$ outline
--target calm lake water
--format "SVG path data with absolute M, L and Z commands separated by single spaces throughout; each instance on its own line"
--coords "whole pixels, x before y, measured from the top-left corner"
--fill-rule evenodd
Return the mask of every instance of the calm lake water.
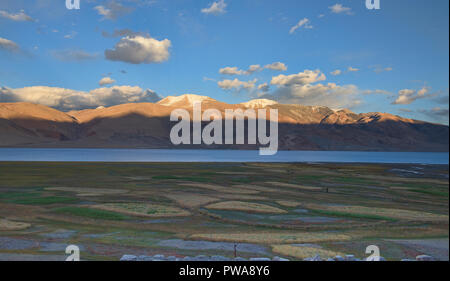
M 449 153 L 419 152 L 386 152 L 334 151 L 279 151 L 276 155 L 270 156 L 260 156 L 257 150 L 188 150 L 166 149 L 52 149 L 30 148 L 0 148 L 0 161 L 73 161 L 96 162 L 330 162 L 353 163 L 406 163 L 429 164 L 449 164 Z

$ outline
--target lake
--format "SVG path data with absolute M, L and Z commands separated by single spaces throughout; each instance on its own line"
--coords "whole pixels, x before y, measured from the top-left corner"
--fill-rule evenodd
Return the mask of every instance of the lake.
M 69 162 L 73 161 L 92 162 L 325 162 L 348 163 L 410 163 L 423 164 L 449 164 L 449 153 L 421 152 L 374 152 L 352 151 L 278 151 L 277 155 L 269 156 L 260 156 L 257 150 L 207 150 L 203 149 L 193 150 L 169 149 L 77 149 L 35 148 L 0 148 L 0 161 L 60 161 Z

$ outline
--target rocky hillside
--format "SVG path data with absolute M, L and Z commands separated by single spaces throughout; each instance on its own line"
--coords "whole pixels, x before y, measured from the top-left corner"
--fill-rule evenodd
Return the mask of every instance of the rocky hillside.
M 202 109 L 215 108 L 222 112 L 226 109 L 246 108 L 277 108 L 279 113 L 279 148 L 285 150 L 356 150 L 379 151 L 449 151 L 449 131 L 448 126 L 409 119 L 385 113 L 374 112 L 357 114 L 347 109 L 336 111 L 326 107 L 278 104 L 268 100 L 254 100 L 246 103 L 230 105 L 207 97 L 192 95 L 186 95 L 178 97 L 168 97 L 156 103 L 140 103 L 124 104 L 106 108 L 90 109 L 65 113 L 45 106 L 28 103 L 0 103 L 0 147 L 92 147 L 147 148 L 173 148 L 168 135 L 174 123 L 169 121 L 170 113 L 176 108 L 184 108 L 192 112 L 192 104 L 196 101 L 202 101 Z M 201 146 L 190 146 L 184 148 L 224 148 L 251 149 L 257 147 L 250 145 L 232 146 Z

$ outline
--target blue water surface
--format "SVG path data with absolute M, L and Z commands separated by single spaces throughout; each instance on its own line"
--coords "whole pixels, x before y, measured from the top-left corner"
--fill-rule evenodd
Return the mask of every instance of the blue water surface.
M 449 164 L 449 152 L 374 152 L 352 151 L 280 151 L 276 154 L 271 156 L 263 156 L 259 155 L 258 150 L 218 150 L 196 149 L 192 150 L 172 149 L 92 149 L 64 148 L 60 149 L 54 148 L 0 148 L 0 161 L 64 161 L 71 162 L 75 161 L 90 162 L 325 162 L 348 163 L 405 163 L 428 164 Z

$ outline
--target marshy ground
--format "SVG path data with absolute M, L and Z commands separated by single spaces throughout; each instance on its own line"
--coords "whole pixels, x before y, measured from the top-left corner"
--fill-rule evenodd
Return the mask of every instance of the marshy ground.
M 366 257 L 365 250 L 368 245 L 378 245 L 382 256 L 389 260 L 412 258 L 420 254 L 427 254 L 447 261 L 449 257 L 449 192 L 448 165 L 339 164 L 217 163 L 66 163 L 0 162 L 0 260 L 65 260 L 65 247 L 72 244 L 79 245 L 83 260 L 118 260 L 123 254 L 146 255 L 160 254 L 177 256 L 212 255 L 234 256 L 234 244 L 240 257 L 268 257 L 279 256 L 299 260 L 319 254 L 323 257 L 348 254 L 361 258 Z

